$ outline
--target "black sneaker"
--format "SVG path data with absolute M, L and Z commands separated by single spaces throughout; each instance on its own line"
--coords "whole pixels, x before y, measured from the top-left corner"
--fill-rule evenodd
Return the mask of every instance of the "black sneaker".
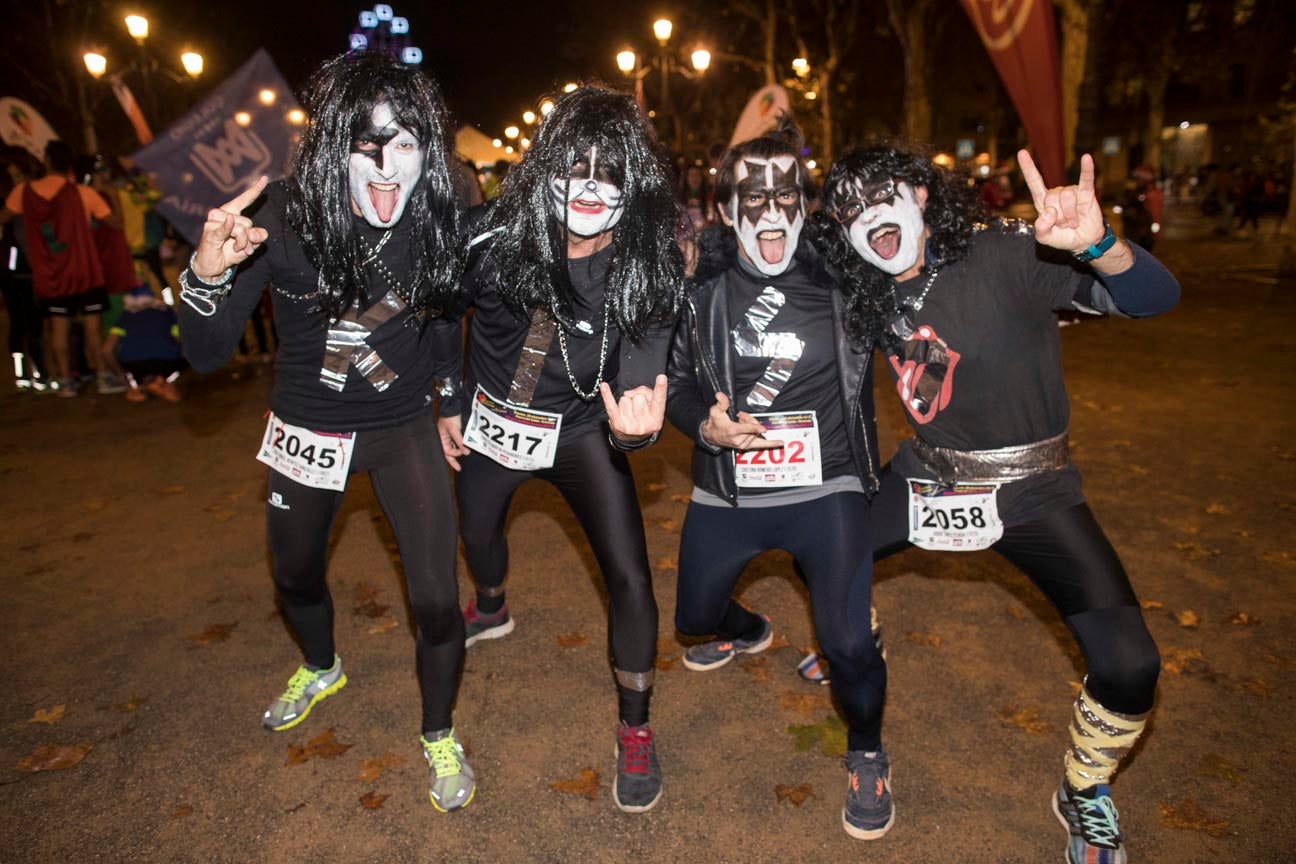
M 511 618 L 506 605 L 490 615 L 479 613 L 474 599 L 469 602 L 464 614 L 466 633 L 465 648 L 480 640 L 494 639 L 502 637 L 513 631 L 515 623 Z
M 772 626 L 768 617 L 762 615 L 763 629 L 755 638 L 748 640 L 717 640 L 692 646 L 683 655 L 682 662 L 685 667 L 694 671 L 708 671 L 719 668 L 727 664 L 738 654 L 752 654 L 762 652 L 769 647 L 773 639 Z
M 662 795 L 662 775 L 655 749 L 652 731 L 648 725 L 631 727 L 622 721 L 617 728 L 617 773 L 613 785 L 613 797 L 618 808 L 627 813 L 641 813 L 652 809 Z
M 895 820 L 895 807 L 892 799 L 889 758 L 883 748 L 876 751 L 851 751 L 847 753 L 846 762 L 849 773 L 849 780 L 845 804 L 843 808 L 843 825 L 847 833 L 856 839 L 869 840 L 879 839 L 889 831 Z
M 1071 790 L 1064 779 L 1053 799 L 1053 809 L 1060 822 L 1068 829 L 1067 861 L 1071 864 L 1126 864 L 1127 858 L 1119 825 L 1117 810 L 1110 797 L 1108 785 L 1098 785 L 1082 791 Z

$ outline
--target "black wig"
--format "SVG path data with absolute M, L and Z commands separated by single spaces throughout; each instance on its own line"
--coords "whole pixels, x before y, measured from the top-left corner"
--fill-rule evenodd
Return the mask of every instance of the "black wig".
M 869 183 L 889 179 L 928 189 L 923 216 L 930 235 L 926 248 L 924 270 L 933 265 L 947 266 L 967 256 L 975 229 L 984 218 L 979 204 L 963 179 L 940 168 L 920 149 L 872 143 L 851 148 L 837 160 L 825 178 L 824 211 L 817 215 L 818 230 L 831 265 L 842 275 L 843 289 L 847 298 L 846 329 L 855 346 L 866 351 L 883 339 L 886 325 L 898 311 L 894 291 L 894 278 L 863 260 L 848 242 L 845 229 L 827 216 L 846 200 L 855 182 Z
M 585 85 L 556 99 L 552 111 L 544 119 L 522 161 L 510 169 L 482 230 L 497 233 L 490 250 L 498 271 L 498 293 L 516 316 L 527 317 L 532 309 L 544 309 L 568 329 L 574 324 L 574 291 L 568 274 L 566 224 L 555 219 L 551 182 L 555 177 L 570 178 L 572 166 L 593 147 L 598 147 L 599 163 L 607 165 L 611 179 L 622 190 L 624 209 L 614 229 L 606 289 L 612 315 L 623 335 L 640 342 L 651 326 L 672 323 L 683 299 L 684 265 L 676 234 L 685 217 L 674 196 L 671 170 L 633 97 L 598 85 Z
M 462 276 L 463 265 L 455 190 L 446 160 L 453 153 L 452 130 L 440 91 L 430 76 L 381 52 L 367 51 L 342 54 L 325 62 L 312 78 L 304 103 L 310 119 L 292 162 L 288 187 L 287 218 L 321 277 L 320 306 L 332 319 L 340 316 L 359 295 L 367 281 L 364 269 L 365 252 L 355 227 L 349 183 L 349 159 L 354 139 L 369 126 L 375 105 L 390 103 L 396 122 L 415 135 L 423 151 L 422 174 L 409 199 L 401 221 L 413 220 L 409 231 L 409 265 L 402 283 L 408 295 L 402 297 L 420 320 L 436 315 L 449 306 Z
M 779 125 L 763 135 L 737 144 L 726 150 L 717 172 L 714 201 L 717 208 L 722 210 L 731 220 L 733 216 L 730 207 L 737 182 L 735 174 L 738 161 L 746 156 L 766 160 L 781 156 L 791 156 L 797 160 L 803 202 L 808 212 L 812 203 L 818 196 L 816 185 L 802 157 L 804 139 L 799 129 L 785 112 L 780 118 Z

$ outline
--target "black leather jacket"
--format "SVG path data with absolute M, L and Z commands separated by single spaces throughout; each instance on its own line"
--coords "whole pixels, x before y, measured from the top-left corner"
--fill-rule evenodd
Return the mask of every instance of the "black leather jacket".
M 719 390 L 731 399 L 730 416 L 736 420 L 733 348 L 726 285 L 730 268 L 736 266 L 736 247 L 730 238 L 719 248 L 706 249 L 674 335 L 668 368 L 669 386 L 666 414 L 673 424 L 695 441 L 691 470 L 693 484 L 738 506 L 734 450 L 714 446 L 702 439 L 700 431 Z M 803 239 L 797 254 L 800 265 L 813 267 L 813 281 L 832 291 L 836 357 L 850 449 L 864 489 L 870 497 L 878 489 L 878 457 L 872 375 L 872 351 L 862 352 L 852 349 L 843 325 L 844 302 L 837 284 L 807 239 Z

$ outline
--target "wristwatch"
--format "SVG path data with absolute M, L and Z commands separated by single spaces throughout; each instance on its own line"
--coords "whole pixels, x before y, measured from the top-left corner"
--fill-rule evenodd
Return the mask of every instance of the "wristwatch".
M 1101 257 L 1115 244 L 1117 238 L 1110 224 L 1104 220 L 1104 233 L 1101 239 L 1084 250 L 1073 254 L 1074 258 L 1081 262 L 1088 262 Z

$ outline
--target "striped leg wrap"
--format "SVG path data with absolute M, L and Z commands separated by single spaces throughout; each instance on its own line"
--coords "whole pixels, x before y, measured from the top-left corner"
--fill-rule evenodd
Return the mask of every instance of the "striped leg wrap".
M 1071 744 L 1065 756 L 1066 779 L 1072 789 L 1081 790 L 1100 784 L 1109 784 L 1122 758 L 1129 752 L 1146 726 L 1147 714 L 1129 715 L 1113 712 L 1099 704 L 1083 686 L 1076 699 L 1069 729 Z

